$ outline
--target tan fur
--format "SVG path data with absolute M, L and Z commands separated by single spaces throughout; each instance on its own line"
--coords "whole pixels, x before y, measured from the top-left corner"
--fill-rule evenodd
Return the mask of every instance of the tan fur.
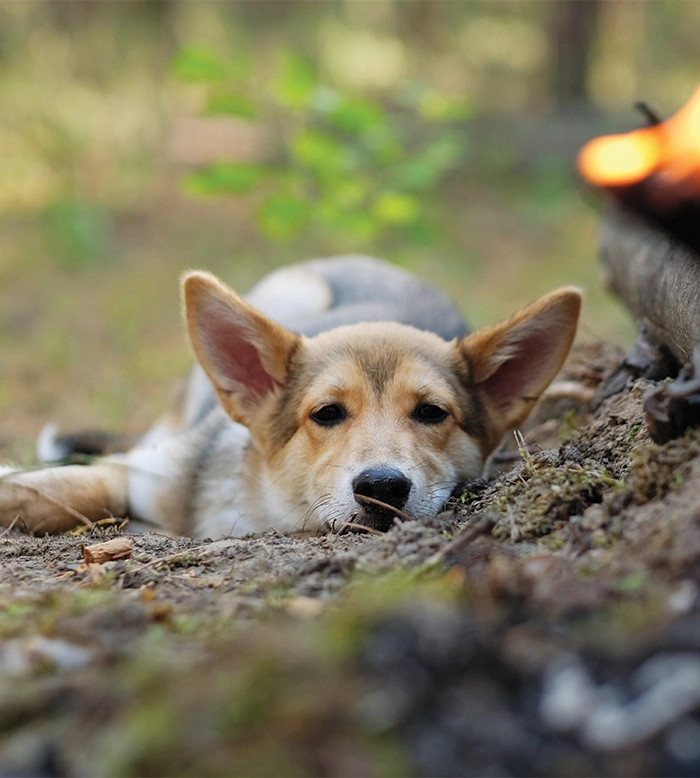
M 421 519 L 435 512 L 434 503 L 419 496 L 444 482 L 456 483 L 461 473 L 478 473 L 482 464 L 478 442 L 457 424 L 469 396 L 457 386 L 451 371 L 454 346 L 431 334 L 392 324 L 361 324 L 335 330 L 303 343 L 291 368 L 298 377 L 288 393 L 282 393 L 276 402 L 263 404 L 249 426 L 254 445 L 246 464 L 244 481 L 253 503 L 257 475 L 263 473 L 295 502 L 312 509 L 317 500 L 329 499 L 317 512 L 313 525 L 326 526 L 346 520 L 355 507 L 352 502 L 351 477 L 367 465 L 389 463 L 412 474 L 419 487 L 410 515 Z M 321 428 L 309 418 L 314 409 L 336 402 L 348 409 L 348 419 L 337 427 Z M 419 402 L 437 403 L 451 412 L 449 418 L 441 425 L 422 425 L 410 417 Z M 274 434 L 278 405 L 283 405 L 293 417 L 293 428 L 282 438 Z M 395 366 L 379 392 L 366 368 L 378 368 L 382 362 Z M 345 484 L 345 500 L 337 496 Z
M 196 273 L 184 279 L 185 302 L 192 341 L 199 360 L 211 379 L 225 409 L 235 421 L 246 423 L 251 435 L 251 447 L 244 460 L 242 482 L 250 505 L 261 505 L 260 495 L 269 483 L 315 525 L 328 526 L 362 513 L 353 502 L 352 477 L 368 465 L 389 466 L 410 474 L 415 486 L 407 504 L 411 518 L 424 518 L 436 511 L 435 493 L 445 498 L 457 482 L 478 476 L 484 460 L 499 443 L 505 431 L 522 422 L 562 364 L 573 339 L 580 307 L 580 294 L 575 289 L 562 289 L 547 296 L 507 321 L 450 344 L 435 335 L 397 324 L 357 324 L 332 330 L 310 340 L 294 336 L 261 315 L 211 277 Z M 260 349 L 262 363 L 275 379 L 269 391 L 255 401 L 223 376 L 211 355 L 215 350 L 202 323 L 224 298 L 234 322 L 243 322 L 252 342 Z M 525 357 L 534 374 L 511 394 L 498 384 L 500 371 L 508 369 L 514 354 L 531 340 L 539 347 L 543 339 L 551 339 L 556 348 Z M 336 426 L 323 428 L 310 419 L 315 410 L 334 403 L 346 409 L 348 418 Z M 411 416 L 422 402 L 436 405 L 449 412 L 445 421 L 436 425 L 421 424 Z
M 53 533 L 65 531 L 81 523 L 88 523 L 113 516 L 118 517 L 127 515 L 126 490 L 127 472 L 123 466 L 106 460 L 90 467 L 73 465 L 61 468 L 52 468 L 27 472 L 17 472 L 0 475 L 0 524 L 8 526 L 17 518 L 20 527 L 38 533 Z

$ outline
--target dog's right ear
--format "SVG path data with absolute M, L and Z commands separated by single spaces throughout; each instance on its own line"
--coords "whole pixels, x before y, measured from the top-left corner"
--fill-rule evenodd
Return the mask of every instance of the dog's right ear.
M 289 361 L 301 344 L 301 338 L 260 313 L 231 289 L 210 273 L 196 271 L 185 274 L 182 284 L 184 308 L 190 339 L 198 360 L 212 382 L 224 408 L 235 421 L 247 425 L 255 412 L 263 402 L 279 391 L 286 381 Z
M 483 404 L 486 415 L 486 438 L 484 442 L 485 453 L 491 453 L 507 431 L 515 428 L 524 422 L 540 396 L 562 367 L 575 336 L 582 301 L 581 292 L 574 287 L 564 287 L 548 294 L 505 321 L 476 331 L 459 342 L 458 348 L 470 367 L 471 378 Z

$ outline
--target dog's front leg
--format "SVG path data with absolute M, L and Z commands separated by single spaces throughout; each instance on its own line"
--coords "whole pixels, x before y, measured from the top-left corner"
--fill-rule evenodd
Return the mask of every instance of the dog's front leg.
M 127 514 L 128 479 L 126 467 L 117 461 L 104 460 L 93 465 L 87 466 L 74 465 L 61 467 L 53 467 L 31 471 L 16 471 L 0 468 L 0 526 L 8 527 L 13 525 L 31 532 L 61 532 L 81 524 L 85 524 L 112 516 L 119 518 Z

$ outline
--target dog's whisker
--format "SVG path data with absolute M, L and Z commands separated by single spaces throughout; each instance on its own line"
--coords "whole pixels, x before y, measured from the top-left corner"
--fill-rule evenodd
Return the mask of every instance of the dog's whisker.
M 331 503 L 328 505 L 329 509 L 324 516 L 324 520 L 327 526 L 333 528 L 333 531 L 337 532 L 336 527 L 341 527 L 344 522 L 348 517 L 346 512 L 341 510 L 337 504 Z
M 335 468 L 349 472 L 353 471 L 351 467 L 337 463 L 333 463 L 327 462 L 329 463 L 325 463 L 320 467 L 329 468 Z
M 427 459 L 426 461 L 420 462 L 413 465 L 408 468 L 407 468 L 406 472 L 410 473 L 423 468 L 427 466 L 428 464 Z
M 324 520 L 327 526 L 329 526 L 333 532 L 337 533 L 342 531 L 342 526 L 348 519 L 347 513 L 343 510 L 341 505 L 335 500 L 329 500 L 321 507 L 326 507 L 330 509 L 324 516 Z M 354 516 L 354 513 L 350 518 L 351 520 Z
M 331 499 L 331 495 L 323 495 L 311 504 L 297 523 L 297 525 L 301 524 L 301 528 L 297 531 L 305 532 L 307 524 L 311 519 L 315 511 L 318 514 L 320 508 L 329 503 Z M 319 526 L 324 526 L 326 523 L 325 519 L 319 515 L 318 518 L 318 522 Z M 298 504 L 295 509 L 301 508 L 301 504 Z

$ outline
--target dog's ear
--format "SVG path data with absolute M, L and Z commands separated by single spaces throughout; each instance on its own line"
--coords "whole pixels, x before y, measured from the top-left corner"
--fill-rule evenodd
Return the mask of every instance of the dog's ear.
M 575 335 L 582 299 L 580 291 L 571 287 L 565 287 L 550 293 L 503 322 L 480 330 L 464 338 L 458 345 L 463 358 L 467 361 L 472 379 L 483 403 L 487 418 L 487 438 L 485 446 L 489 453 L 496 447 L 505 433 L 523 423 L 542 393 L 559 371 L 569 351 Z
M 214 385 L 223 407 L 235 421 L 247 425 L 258 407 L 286 383 L 289 361 L 301 343 L 301 338 L 263 315 L 214 276 L 205 272 L 189 272 L 182 278 L 183 300 L 189 335 L 198 360 Z

